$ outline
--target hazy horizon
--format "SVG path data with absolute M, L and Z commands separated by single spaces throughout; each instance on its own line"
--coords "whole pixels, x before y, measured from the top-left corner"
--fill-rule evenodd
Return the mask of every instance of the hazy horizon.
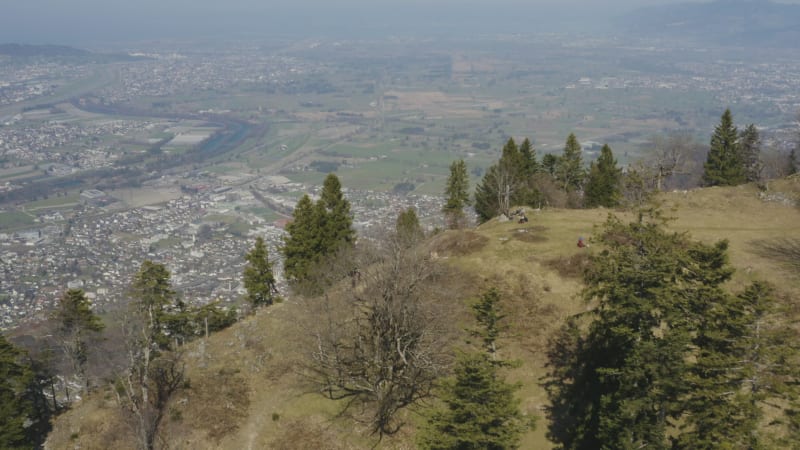
M 224 3 L 206 0 L 142 0 L 138 2 L 116 4 L 98 0 L 80 0 L 68 3 L 57 0 L 10 0 L 0 18 L 0 42 L 101 46 L 105 43 L 174 39 L 263 37 L 281 35 L 312 37 L 383 37 L 393 35 L 456 35 L 568 31 L 591 31 L 607 29 L 612 18 L 641 7 L 671 3 L 687 3 L 679 0 L 621 0 L 600 4 L 583 0 L 558 1 L 554 0 L 469 0 L 465 1 L 443 0 L 428 2 L 417 0 L 350 0 L 333 3 L 316 0 L 279 1 L 233 0 Z

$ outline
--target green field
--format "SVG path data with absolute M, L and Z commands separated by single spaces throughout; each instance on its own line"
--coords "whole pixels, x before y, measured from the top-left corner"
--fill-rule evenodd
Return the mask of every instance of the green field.
M 45 199 L 27 203 L 25 205 L 26 209 L 30 210 L 47 209 L 63 209 L 70 208 L 80 202 L 80 193 L 72 193 L 65 196 L 55 196 Z
M 14 211 L 12 212 L 0 212 L 0 230 L 7 230 L 29 226 L 34 224 L 34 218 L 36 217 L 24 212 Z

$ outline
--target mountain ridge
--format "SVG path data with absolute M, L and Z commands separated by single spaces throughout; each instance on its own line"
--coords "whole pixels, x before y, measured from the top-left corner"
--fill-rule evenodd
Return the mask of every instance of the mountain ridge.
M 662 38 L 674 38 L 718 45 L 731 45 L 749 47 L 795 47 L 800 40 L 800 5 L 779 3 L 768 0 L 717 0 L 707 3 L 683 3 L 643 7 L 621 17 L 618 21 L 619 26 L 627 33 L 640 36 Z
M 301 337 L 307 333 L 307 314 L 300 298 L 289 297 L 286 302 L 261 309 L 227 329 L 211 335 L 207 341 L 192 342 L 185 347 L 188 381 L 171 403 L 160 434 L 172 448 L 221 449 L 260 448 L 303 449 L 342 449 L 365 448 L 404 449 L 413 447 L 414 429 L 423 421 L 417 413 L 403 413 L 408 425 L 400 434 L 376 442 L 364 425 L 339 414 L 342 404 L 332 401 L 310 388 L 303 375 L 304 353 Z M 576 248 L 576 238 L 597 232 L 610 213 L 624 220 L 635 220 L 635 213 L 602 209 L 548 209 L 529 212 L 530 224 L 494 219 L 473 229 L 452 230 L 437 234 L 423 244 L 431 256 L 454 270 L 445 280 L 444 296 L 434 301 L 447 302 L 450 320 L 464 330 L 470 327 L 470 305 L 486 284 L 497 286 L 501 292 L 501 306 L 509 326 L 499 344 L 503 357 L 520 362 L 507 370 L 509 381 L 522 383 L 519 397 L 523 413 L 540 417 L 536 429 L 525 433 L 520 448 L 550 449 L 543 412 L 548 400 L 540 382 L 546 370 L 545 352 L 548 339 L 565 318 L 589 308 L 581 295 L 581 265 L 590 254 L 603 250 L 590 241 L 590 248 Z M 791 271 L 753 251 L 752 242 L 759 239 L 800 238 L 800 177 L 770 181 L 765 192 L 752 185 L 706 188 L 660 194 L 658 200 L 672 230 L 690 233 L 691 238 L 707 243 L 729 239 L 731 264 L 738 269 L 731 284 L 736 291 L 754 279 L 764 279 L 780 287 L 783 295 L 794 298 L 800 293 L 800 285 Z M 115 448 L 122 450 L 134 447 L 110 389 L 96 392 L 57 419 L 46 448 Z

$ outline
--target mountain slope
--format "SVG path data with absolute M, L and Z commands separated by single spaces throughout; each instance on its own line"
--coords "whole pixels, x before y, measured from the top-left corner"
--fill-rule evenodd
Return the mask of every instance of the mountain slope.
M 795 48 L 800 39 L 800 5 L 775 3 L 767 0 L 718 0 L 708 3 L 684 3 L 642 8 L 620 18 L 619 23 L 623 30 L 636 35 L 652 37 L 665 37 L 694 40 L 712 44 L 754 47 L 784 47 Z
M 415 412 L 405 412 L 408 425 L 399 435 L 377 441 L 362 424 L 337 415 L 340 405 L 313 391 L 303 376 L 305 328 L 311 318 L 301 299 L 291 299 L 272 306 L 207 339 L 187 345 L 184 353 L 190 382 L 173 398 L 161 434 L 171 448 L 212 449 L 357 449 L 366 448 L 399 449 L 414 448 L 414 424 L 422 420 Z M 469 338 L 464 329 L 473 326 L 469 305 L 487 285 L 499 287 L 509 327 L 499 344 L 502 357 L 521 361 L 519 367 L 508 370 L 509 380 L 521 382 L 522 413 L 539 416 L 537 429 L 524 435 L 521 448 L 549 449 L 551 445 L 545 438 L 544 408 L 547 399 L 539 381 L 545 370 L 545 350 L 548 339 L 566 317 L 590 307 L 579 296 L 582 284 L 580 274 L 589 254 L 601 250 L 593 245 L 581 250 L 575 245 L 579 236 L 589 238 L 614 210 L 546 210 L 528 213 L 530 222 L 523 224 L 493 220 L 473 230 L 447 231 L 428 240 L 430 255 L 451 270 L 442 295 L 430 301 L 443 302 L 464 339 Z M 737 270 L 731 289 L 735 291 L 756 278 L 771 281 L 785 298 L 800 298 L 800 279 L 779 262 L 761 255 L 754 243 L 762 239 L 800 238 L 800 177 L 770 183 L 765 193 L 750 185 L 728 188 L 712 188 L 663 194 L 659 199 L 671 229 L 690 232 L 691 237 L 708 243 L 729 238 L 731 262 Z M 47 448 L 131 449 L 132 436 L 121 420 L 112 391 L 96 393 L 57 419 Z M 616 213 L 626 219 L 634 219 L 630 213 Z

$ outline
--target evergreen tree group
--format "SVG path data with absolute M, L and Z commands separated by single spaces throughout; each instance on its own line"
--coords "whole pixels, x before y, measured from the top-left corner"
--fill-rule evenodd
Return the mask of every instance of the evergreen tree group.
M 314 204 L 308 195 L 304 195 L 298 202 L 293 213 L 293 221 L 287 225 L 282 250 L 284 257 L 284 272 L 286 279 L 295 284 L 307 281 L 318 263 L 326 257 L 331 256 L 344 247 L 352 246 L 355 242 L 355 235 L 350 214 L 350 203 L 343 195 L 340 182 L 336 174 L 329 174 L 325 179 L 320 199 Z
M 753 124 L 748 125 L 740 134 L 734 124 L 730 109 L 726 109 L 721 118 L 720 123 L 716 126 L 712 136 L 702 179 L 705 186 L 729 186 L 758 181 L 761 177 L 762 165 L 760 160 L 761 142 L 757 128 Z
M 555 174 L 557 181 L 561 184 L 562 188 L 565 192 L 573 192 L 581 189 L 585 176 L 585 170 L 583 165 L 582 152 L 582 148 L 573 132 L 568 137 L 566 141 L 563 153 L 556 163 L 555 170 Z
M 474 207 L 480 222 L 484 222 L 500 214 L 508 215 L 512 205 L 535 204 L 539 198 L 539 193 L 533 185 L 532 178 L 540 169 L 533 147 L 528 139 L 524 140 L 522 146 L 518 147 L 513 138 L 509 138 L 503 148 L 501 157 L 497 164 L 491 165 L 476 188 L 474 198 Z
M 621 191 L 623 184 L 622 175 L 609 145 L 604 145 L 598 160 L 591 164 L 588 173 L 584 167 L 582 148 L 575 135 L 571 133 L 567 138 L 561 155 L 546 154 L 538 162 L 535 149 L 527 137 L 518 148 L 512 137 L 507 141 L 498 162 L 488 168 L 481 181 L 476 187 L 474 197 L 474 208 L 481 223 L 501 214 L 508 215 L 511 206 L 527 206 L 538 207 L 553 202 L 563 206 L 610 207 L 618 205 L 622 196 Z
M 611 149 L 607 144 L 602 147 L 600 155 L 596 162 L 591 163 L 587 178 L 585 189 L 584 206 L 591 208 L 599 206 L 608 207 L 618 206 L 621 195 L 620 189 L 622 174 L 621 169 L 617 168 L 616 162 Z
M 236 309 L 223 310 L 218 301 L 197 307 L 186 304 L 172 287 L 170 271 L 161 263 L 145 260 L 134 277 L 129 289 L 133 312 L 145 326 L 145 340 L 155 344 L 157 350 L 174 350 L 176 346 L 203 334 L 207 331 L 211 332 L 223 329 L 236 322 Z

